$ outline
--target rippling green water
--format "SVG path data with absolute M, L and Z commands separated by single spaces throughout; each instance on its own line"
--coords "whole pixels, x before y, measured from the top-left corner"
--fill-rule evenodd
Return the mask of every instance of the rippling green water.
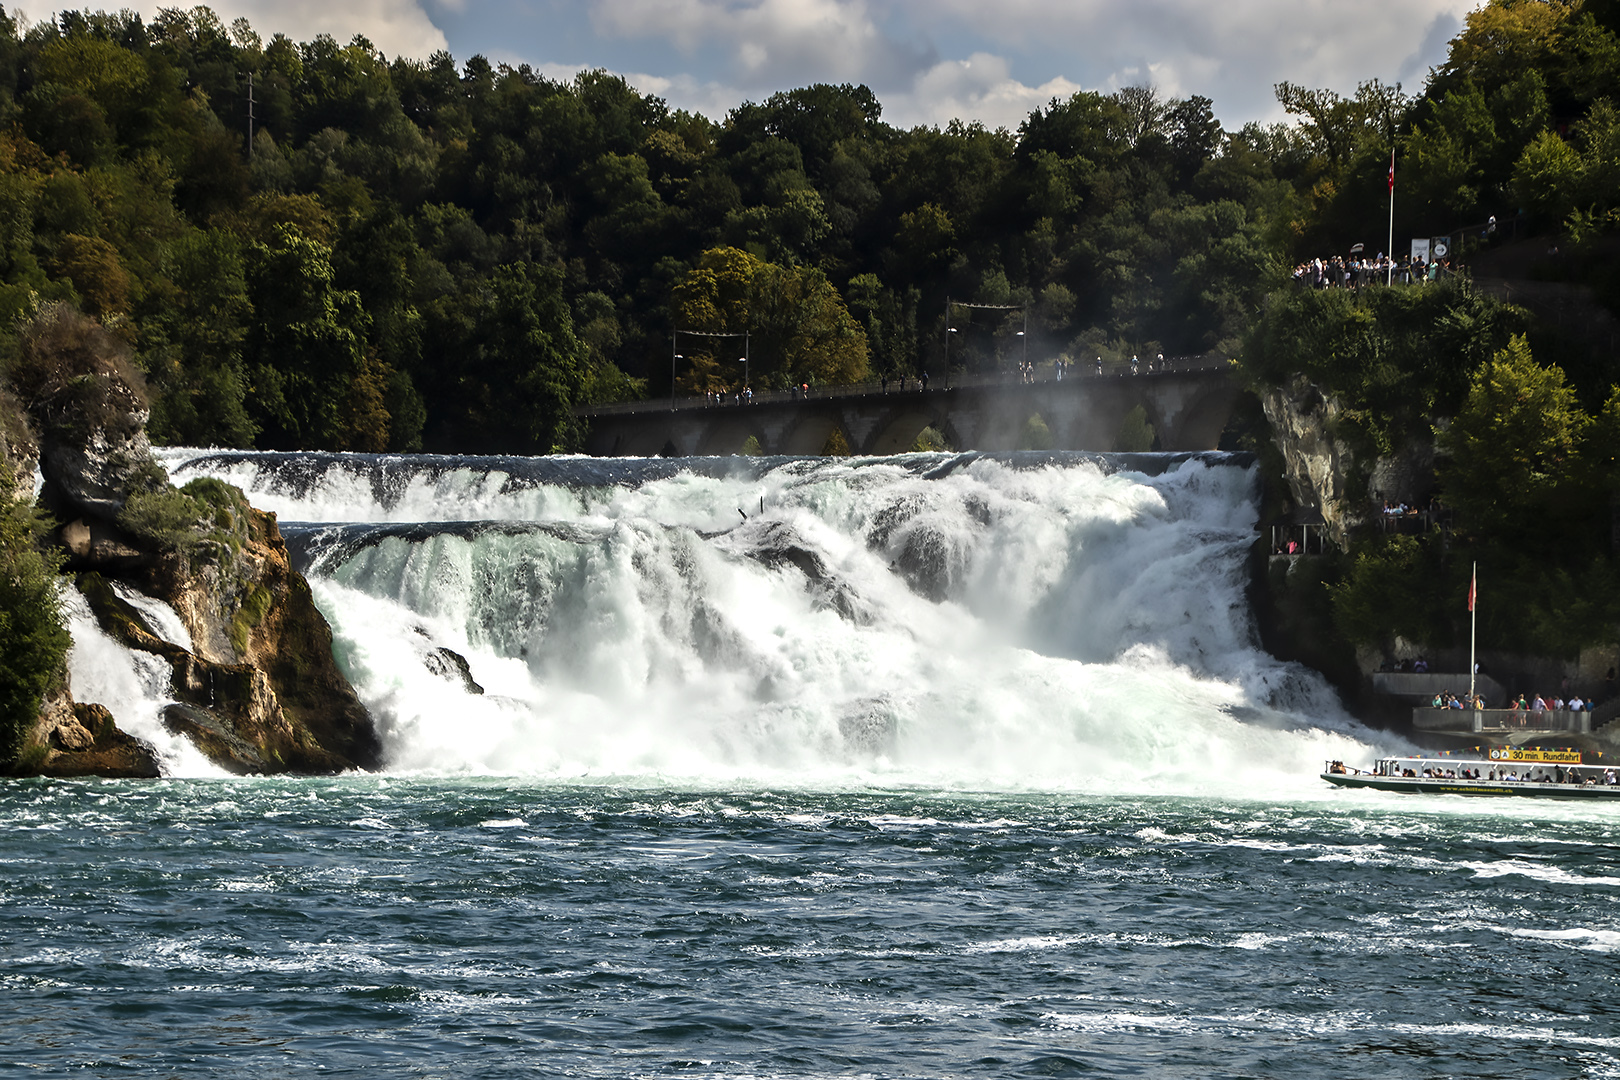
M 1620 850 L 1607 808 L 1516 805 L 1347 793 L 1282 803 L 916 792 L 711 791 L 354 778 L 331 780 L 5 782 L 0 789 L 0 1008 L 5 1021 L 0 1073 L 33 1076 L 267 1076 L 311 1072 L 400 1076 L 766 1076 L 1555 1077 L 1620 1075 L 1616 950 L 1620 945 Z

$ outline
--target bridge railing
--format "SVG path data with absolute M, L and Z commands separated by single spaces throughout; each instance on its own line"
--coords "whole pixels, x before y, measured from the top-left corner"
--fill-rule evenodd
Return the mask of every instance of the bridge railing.
M 1072 365 L 1060 381 L 1049 368 L 1043 369 L 1033 381 L 1033 386 L 1088 379 L 1144 377 L 1228 369 L 1230 362 L 1224 358 L 1205 356 L 1140 360 L 1134 367 L 1129 360 Z M 574 408 L 577 416 L 600 416 L 665 411 L 736 407 L 746 404 L 755 405 L 803 400 L 803 395 L 793 390 L 755 391 L 746 403 L 732 394 L 720 395 L 717 401 L 703 395 L 584 405 Z M 889 379 L 886 387 L 881 381 L 870 380 L 866 382 L 811 388 L 807 400 L 884 394 L 917 393 L 923 390 L 919 380 L 908 377 L 902 390 L 898 379 Z M 1028 385 L 1015 370 L 1006 372 L 958 374 L 952 376 L 948 388 L 935 380 L 930 382 L 928 390 Z

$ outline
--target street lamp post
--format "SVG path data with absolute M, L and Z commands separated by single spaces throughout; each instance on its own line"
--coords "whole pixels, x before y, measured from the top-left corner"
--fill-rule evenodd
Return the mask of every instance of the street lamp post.
M 670 410 L 674 411 L 676 407 L 676 362 L 684 357 L 677 352 L 679 329 L 675 329 L 672 333 L 671 385 Z
M 711 339 L 745 337 L 745 357 L 739 359 L 746 364 L 751 354 L 748 342 L 751 331 L 737 332 L 726 332 L 682 329 L 677 327 L 672 332 L 671 373 L 671 393 L 670 408 L 672 412 L 676 409 L 675 382 L 677 361 L 686 357 L 678 352 L 678 336 L 683 333 Z M 745 383 L 749 374 L 745 365 Z

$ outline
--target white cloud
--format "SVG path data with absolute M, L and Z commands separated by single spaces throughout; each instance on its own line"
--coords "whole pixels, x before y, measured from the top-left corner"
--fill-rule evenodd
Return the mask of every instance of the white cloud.
M 663 38 L 688 55 L 719 48 L 728 56 L 732 76 L 745 86 L 779 89 L 814 81 L 870 81 L 886 67 L 904 59 L 905 50 L 897 47 L 876 25 L 865 0 L 600 0 L 591 6 L 591 20 L 598 33 L 613 38 Z
M 885 95 L 885 120 L 905 128 L 921 124 L 943 126 L 955 118 L 978 120 L 990 128 L 1005 127 L 1014 131 L 1033 110 L 1045 106 L 1053 97 L 1066 98 L 1083 88 L 1061 76 L 1031 88 L 1010 76 L 1008 62 L 1002 57 L 980 52 L 963 61 L 944 61 L 917 76 L 909 93 Z
M 340 4 L 327 0 L 215 0 L 209 5 L 226 24 L 244 16 L 267 42 L 274 33 L 283 33 L 297 41 L 306 41 L 323 32 L 345 44 L 359 33 L 367 38 L 388 57 L 403 55 L 425 57 L 439 49 L 448 49 L 447 39 L 417 0 L 344 0 Z M 147 3 L 137 8 L 146 19 L 155 15 L 159 8 L 178 5 Z
M 682 74 L 671 77 L 604 69 L 624 79 L 628 85 L 643 94 L 651 94 L 664 99 L 672 108 L 700 114 L 715 120 L 722 120 L 729 111 L 749 96 L 742 89 L 722 83 L 700 80 L 690 75 Z M 547 62 L 530 66 L 539 74 L 556 82 L 570 83 L 580 71 L 597 69 L 591 65 L 556 63 Z M 507 61 L 515 65 L 518 61 Z
M 1477 0 L 1230 0 L 1222 5 L 1200 0 L 946 0 L 597 0 L 589 8 L 592 27 L 601 42 L 663 40 L 680 54 L 694 86 L 736 85 L 738 100 L 816 81 L 861 81 L 875 87 L 885 105 L 885 118 L 897 123 L 940 123 L 955 116 L 1013 128 L 1030 109 L 1082 87 L 1105 90 L 1151 82 L 1167 96 L 1208 95 L 1227 124 L 1282 118 L 1272 87 L 1282 79 L 1348 93 L 1364 79 L 1400 80 L 1414 93 Z
M 215 10 L 226 20 L 245 15 L 265 37 L 279 30 L 302 42 L 323 31 L 344 42 L 362 32 L 387 54 L 420 56 L 449 47 L 460 62 L 477 52 L 560 75 L 577 67 L 558 63 L 558 51 L 584 66 L 623 71 L 633 86 L 717 119 L 740 102 L 815 82 L 864 82 L 878 92 L 889 122 L 941 124 L 955 117 L 1014 129 L 1029 111 L 1083 87 L 1105 91 L 1150 82 L 1166 96 L 1208 95 L 1227 126 L 1283 118 L 1271 88 L 1281 79 L 1351 93 L 1358 82 L 1375 76 L 1418 92 L 1428 66 L 1443 60 L 1446 43 L 1479 0 L 1098 0 L 755 0 L 269 0 L 216 0 Z
M 946 19 L 999 46 L 998 51 L 1024 56 L 1025 64 L 1061 55 L 1071 69 L 1064 73 L 1094 86 L 1113 87 L 1151 80 L 1169 95 L 1203 94 L 1214 99 L 1217 112 L 1230 122 L 1279 116 L 1271 87 L 1283 80 L 1348 92 L 1367 78 L 1408 79 L 1407 91 L 1416 91 L 1428 66 L 1443 58 L 1446 43 L 1478 0 L 1238 0 L 1221 4 L 1183 0 L 1002 0 L 993 6 L 974 0 L 894 0 L 919 18 Z

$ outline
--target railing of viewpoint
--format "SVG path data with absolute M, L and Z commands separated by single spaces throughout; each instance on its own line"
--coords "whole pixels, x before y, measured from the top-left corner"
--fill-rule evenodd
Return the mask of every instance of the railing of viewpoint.
M 1427 707 L 1413 709 L 1413 726 L 1421 730 L 1444 731 L 1483 731 L 1512 733 L 1523 732 L 1551 732 L 1590 733 L 1593 729 L 1594 713 L 1585 711 L 1551 710 L 1488 709 L 1484 710 L 1452 709 Z

